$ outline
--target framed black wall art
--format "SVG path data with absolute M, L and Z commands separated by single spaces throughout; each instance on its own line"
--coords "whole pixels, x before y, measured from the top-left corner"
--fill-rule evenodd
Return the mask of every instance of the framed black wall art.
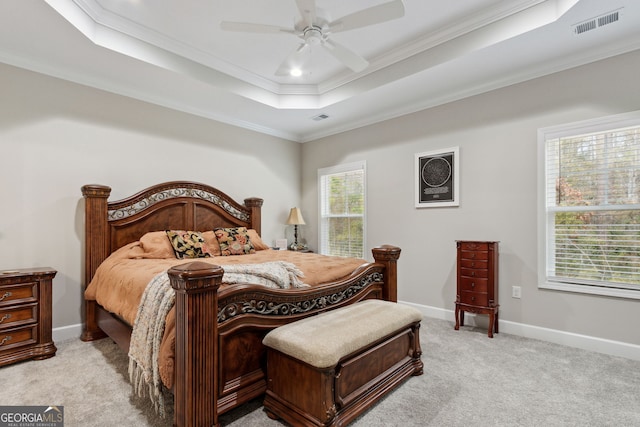
M 415 173 L 416 191 L 415 207 L 419 208 L 426 207 L 436 207 L 459 206 L 459 147 L 455 147 L 446 149 L 415 154 Z

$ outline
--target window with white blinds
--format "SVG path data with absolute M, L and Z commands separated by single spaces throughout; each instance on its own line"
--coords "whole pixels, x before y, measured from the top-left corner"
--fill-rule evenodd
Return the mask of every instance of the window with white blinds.
M 320 169 L 318 173 L 320 218 L 319 225 L 320 246 L 319 253 L 327 255 L 364 258 L 365 238 L 365 193 L 366 181 L 365 162 L 348 164 Z
M 544 209 L 545 247 L 544 261 L 545 287 L 591 293 L 640 298 L 640 114 L 630 114 L 541 131 L 541 143 L 544 147 Z

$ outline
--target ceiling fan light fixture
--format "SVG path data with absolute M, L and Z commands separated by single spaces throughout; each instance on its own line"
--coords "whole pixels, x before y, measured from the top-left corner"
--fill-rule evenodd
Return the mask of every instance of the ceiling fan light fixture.
M 324 37 L 321 28 L 316 26 L 312 26 L 307 28 L 303 31 L 303 38 L 307 44 L 312 45 L 321 45 L 323 41 Z
M 302 70 L 299 68 L 292 68 L 290 71 L 290 75 L 294 77 L 300 77 L 302 74 Z
M 332 40 L 329 36 L 333 33 L 347 31 L 382 23 L 403 17 L 405 12 L 403 0 L 391 0 L 381 4 L 357 11 L 345 16 L 334 22 L 329 22 L 327 18 L 319 15 L 315 0 L 295 0 L 301 20 L 296 22 L 293 29 L 255 23 L 231 22 L 224 21 L 220 23 L 222 30 L 274 34 L 286 34 L 293 35 L 301 39 L 302 43 L 281 64 L 274 74 L 278 76 L 294 75 L 290 65 L 300 63 L 303 54 L 308 54 L 311 47 L 320 46 L 341 63 L 355 72 L 361 72 L 369 65 L 368 61 L 346 47 Z

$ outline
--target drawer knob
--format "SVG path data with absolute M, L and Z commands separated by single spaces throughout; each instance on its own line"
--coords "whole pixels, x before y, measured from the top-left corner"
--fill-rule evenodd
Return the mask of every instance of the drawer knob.
M 475 301 L 476 299 L 475 295 L 474 297 L 473 295 L 471 298 L 471 301 Z
M 473 253 L 469 256 L 472 258 L 475 258 L 475 253 Z
M 0 298 L 0 302 L 6 299 L 7 298 L 12 296 L 12 293 L 8 291 L 6 291 Z
M 5 336 L 2 340 L 1 342 L 0 340 L 0 346 L 4 345 L 6 342 L 11 340 L 12 338 L 12 336 L 9 335 Z
M 476 287 L 475 286 L 475 282 L 472 282 L 471 285 L 472 288 Z
M 0 318 L 0 324 L 4 322 L 6 320 L 11 318 L 11 314 L 9 313 L 6 314 L 2 316 L 4 317 Z
M 475 277 L 475 273 L 476 275 L 475 271 L 470 274 L 472 275 L 470 276 Z

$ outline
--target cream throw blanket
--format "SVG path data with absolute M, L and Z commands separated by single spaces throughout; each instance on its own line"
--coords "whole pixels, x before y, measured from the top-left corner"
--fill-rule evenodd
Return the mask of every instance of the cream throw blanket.
M 160 346 L 164 333 L 166 316 L 173 306 L 175 301 L 175 293 L 170 284 L 166 270 L 152 279 L 146 287 L 141 300 L 133 327 L 129 351 L 129 376 L 135 393 L 141 397 L 148 395 L 156 410 L 163 418 L 166 413 L 166 405 L 168 394 L 163 388 L 158 365 L 158 357 Z M 272 288 L 290 289 L 309 286 L 301 281 L 303 274 L 293 263 L 281 261 L 256 264 L 224 265 L 223 283 L 248 283 L 259 284 Z

